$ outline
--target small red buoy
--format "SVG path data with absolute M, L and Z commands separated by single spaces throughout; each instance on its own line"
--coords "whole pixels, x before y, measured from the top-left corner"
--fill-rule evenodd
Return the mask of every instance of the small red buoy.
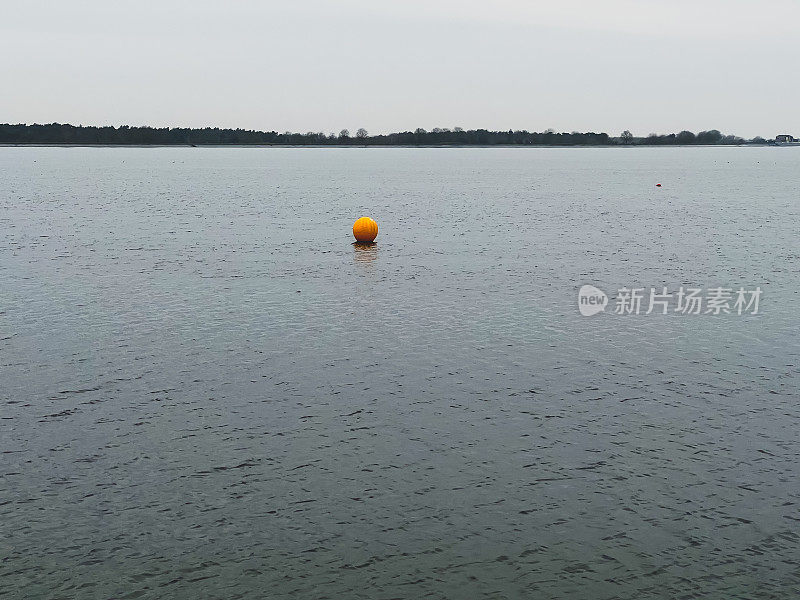
M 659 183 L 658 184 L 657 182 L 656 187 L 660 187 L 663 185 Z

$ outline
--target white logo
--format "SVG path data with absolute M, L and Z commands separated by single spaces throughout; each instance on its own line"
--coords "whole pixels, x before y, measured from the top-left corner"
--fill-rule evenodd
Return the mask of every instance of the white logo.
M 578 302 L 580 313 L 584 316 L 591 316 L 604 311 L 608 301 L 608 297 L 603 291 L 592 285 L 584 285 L 579 289 Z

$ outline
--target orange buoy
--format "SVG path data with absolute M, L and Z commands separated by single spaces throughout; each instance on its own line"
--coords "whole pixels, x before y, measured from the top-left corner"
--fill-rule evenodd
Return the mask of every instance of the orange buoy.
M 368 217 L 361 217 L 354 222 L 353 229 L 353 235 L 358 242 L 373 242 L 378 234 L 378 225 L 374 220 Z

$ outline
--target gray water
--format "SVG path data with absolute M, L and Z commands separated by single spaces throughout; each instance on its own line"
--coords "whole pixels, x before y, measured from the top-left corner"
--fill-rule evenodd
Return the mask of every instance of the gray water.
M 790 148 L 481 149 L 0 148 L 0 598 L 313 598 L 788 599 L 800 596 L 799 333 L 800 152 Z M 763 288 L 758 315 L 578 314 L 577 289 L 586 282 L 612 293 L 622 286 Z M 351 224 L 361 215 L 373 216 L 381 228 L 375 247 L 352 246 Z

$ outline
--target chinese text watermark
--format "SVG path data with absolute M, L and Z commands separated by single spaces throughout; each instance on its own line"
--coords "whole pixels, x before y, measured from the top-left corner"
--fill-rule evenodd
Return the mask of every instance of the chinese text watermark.
M 754 289 L 717 287 L 711 287 L 707 289 L 681 286 L 676 290 L 670 291 L 666 286 L 649 288 L 625 287 L 619 288 L 613 301 L 600 289 L 592 285 L 583 285 L 579 291 L 578 304 L 581 315 L 589 316 L 605 311 L 607 306 L 613 306 L 612 313 L 619 315 L 642 315 L 677 313 L 687 315 L 758 314 L 762 290 L 759 286 Z

